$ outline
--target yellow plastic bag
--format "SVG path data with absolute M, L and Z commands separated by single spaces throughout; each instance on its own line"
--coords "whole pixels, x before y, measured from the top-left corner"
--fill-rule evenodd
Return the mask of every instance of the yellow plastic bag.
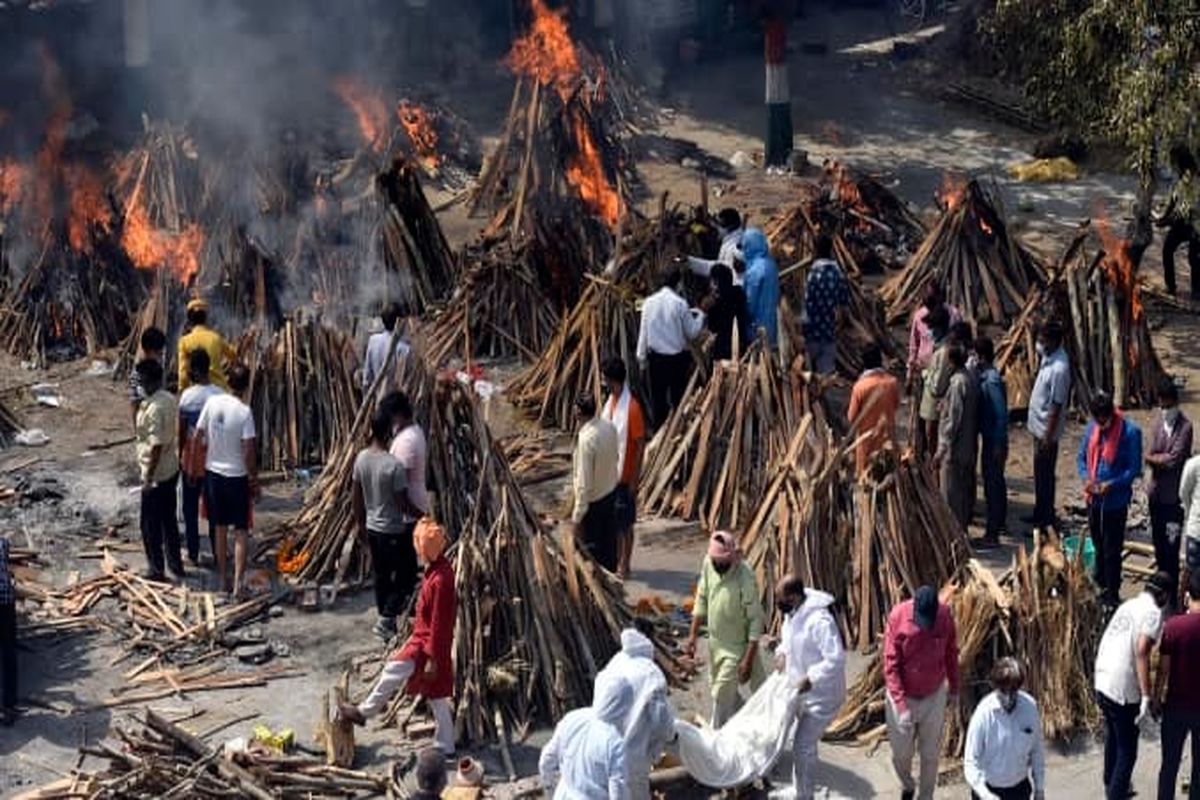
M 284 729 L 276 733 L 271 731 L 267 726 L 259 724 L 253 728 L 253 741 L 271 748 L 281 753 L 287 752 L 294 743 L 295 737 L 293 729 Z
M 1010 165 L 1007 169 L 1008 174 L 1016 180 L 1024 182 L 1040 182 L 1045 183 L 1077 181 L 1080 174 L 1078 166 L 1068 158 L 1062 157 L 1049 159 L 1041 159 Z

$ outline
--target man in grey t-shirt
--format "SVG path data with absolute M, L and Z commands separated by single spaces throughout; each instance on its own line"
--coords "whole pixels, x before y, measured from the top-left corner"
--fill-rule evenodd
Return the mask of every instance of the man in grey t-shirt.
M 396 618 L 402 611 L 416 584 L 418 565 L 412 538 L 412 526 L 405 523 L 405 513 L 409 508 L 405 470 L 387 448 L 392 429 L 391 415 L 385 412 L 376 414 L 372 422 L 372 442 L 356 456 L 352 474 L 353 509 L 357 535 L 371 552 L 377 609 L 379 619 L 375 627 L 376 634 L 387 641 L 396 633 Z
M 1071 370 L 1068 357 L 1063 347 L 1063 329 L 1060 322 L 1052 320 L 1045 323 L 1039 331 L 1037 343 L 1041 359 L 1029 403 L 1027 429 L 1033 438 L 1034 452 L 1033 460 L 1035 504 L 1033 515 L 1026 519 L 1036 527 L 1052 526 L 1055 521 L 1055 470 L 1071 385 Z

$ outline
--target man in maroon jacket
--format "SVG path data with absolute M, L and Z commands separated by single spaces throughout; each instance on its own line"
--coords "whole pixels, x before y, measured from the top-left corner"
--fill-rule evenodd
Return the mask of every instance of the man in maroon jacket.
M 339 708 L 341 717 L 357 725 L 365 724 L 366 719 L 381 712 L 401 686 L 411 696 L 420 695 L 428 702 L 435 719 L 435 744 L 448 757 L 455 753 L 455 739 L 451 703 L 454 686 L 452 659 L 457 600 L 454 569 L 444 554 L 447 542 L 444 530 L 428 517 L 419 521 L 414 532 L 414 545 L 419 559 L 425 566 L 425 573 L 418 597 L 411 635 L 402 647 L 389 660 L 368 697 L 359 706 L 343 703 Z
M 912 599 L 904 601 L 892 609 L 886 625 L 884 659 L 884 672 L 887 691 L 886 716 L 889 739 L 893 754 L 893 766 L 902 785 L 901 800 L 932 800 L 936 786 L 944 717 L 947 705 L 956 706 L 959 690 L 958 649 L 956 628 L 948 606 L 939 601 L 936 591 L 931 586 L 921 586 Z M 912 763 L 916 750 L 920 755 L 919 785 L 912 779 Z

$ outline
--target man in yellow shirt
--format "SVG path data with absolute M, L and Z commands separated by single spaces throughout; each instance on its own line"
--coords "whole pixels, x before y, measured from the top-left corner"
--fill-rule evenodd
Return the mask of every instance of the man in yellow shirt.
M 219 333 L 207 326 L 208 305 L 203 299 L 195 298 L 187 303 L 187 319 L 189 326 L 189 332 L 180 338 L 178 348 L 178 377 L 179 391 L 186 389 L 191 383 L 188 369 L 189 361 L 188 355 L 195 350 L 205 350 L 209 356 L 211 383 L 228 392 L 225 368 L 236 360 L 236 352 L 223 338 Z

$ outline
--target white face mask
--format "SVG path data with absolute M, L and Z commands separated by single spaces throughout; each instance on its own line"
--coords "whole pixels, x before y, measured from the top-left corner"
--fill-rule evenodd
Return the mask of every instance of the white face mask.
M 1044 345 L 1040 342 L 1035 342 L 1035 351 L 1038 357 L 1044 357 L 1046 353 Z
M 1169 426 L 1173 426 L 1179 418 L 1180 410 L 1178 407 L 1162 408 L 1162 417 L 1165 424 Z

